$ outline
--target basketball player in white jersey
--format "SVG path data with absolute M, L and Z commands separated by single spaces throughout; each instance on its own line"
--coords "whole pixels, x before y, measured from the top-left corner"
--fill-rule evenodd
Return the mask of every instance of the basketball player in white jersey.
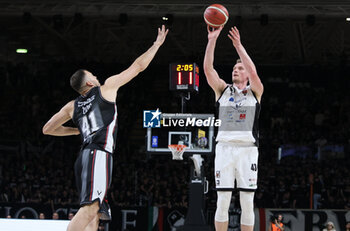
M 110 185 L 112 173 L 112 156 L 115 150 L 115 146 L 117 127 L 117 111 L 116 102 L 117 92 L 120 87 L 127 83 L 148 67 L 160 47 L 164 42 L 168 32 L 163 25 L 158 31 L 158 35 L 156 40 L 150 48 L 133 62 L 129 68 L 119 74 L 109 77 L 102 86 L 96 77 L 90 72 L 86 70 L 79 70 L 71 77 L 70 82 L 73 89 L 77 91 L 80 95 L 77 99 L 69 102 L 47 122 L 43 128 L 43 133 L 47 135 L 62 136 L 76 135 L 81 134 L 83 141 L 82 148 L 75 164 L 75 169 L 76 181 L 80 197 L 80 208 L 69 224 L 67 230 L 70 231 L 95 231 L 98 229 L 99 219 L 106 220 L 110 220 L 110 212 L 106 196 L 107 191 Z M 72 119 L 78 128 L 64 126 L 65 123 Z
M 239 31 L 236 27 L 230 29 L 228 36 L 237 52 L 240 58 L 234 66 L 232 73 L 232 80 L 233 84 L 227 84 L 224 80 L 220 78 L 213 65 L 214 61 L 214 52 L 217 39 L 223 27 L 216 29 L 208 28 L 208 41 L 204 61 L 204 70 L 208 83 L 214 91 L 217 105 L 219 108 L 219 118 L 222 122 L 218 132 L 217 139 L 215 163 L 215 177 L 217 193 L 217 209 L 215 215 L 215 227 L 217 231 L 226 231 L 228 228 L 228 212 L 230 204 L 232 192 L 235 186 L 235 179 L 237 183 L 237 188 L 240 192 L 240 203 L 242 211 L 241 216 L 241 231 L 252 231 L 254 227 L 254 212 L 253 203 L 254 193 L 257 187 L 258 139 L 258 120 L 260 109 L 260 103 L 263 92 L 263 86 L 257 72 L 254 64 L 241 43 Z

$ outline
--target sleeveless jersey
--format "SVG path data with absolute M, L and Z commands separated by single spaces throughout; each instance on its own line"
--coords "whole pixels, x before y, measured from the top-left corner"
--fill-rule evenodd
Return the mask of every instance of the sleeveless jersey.
M 258 135 L 259 137 L 258 128 L 258 122 L 260 110 L 260 105 L 249 85 L 243 90 L 239 89 L 233 85 L 228 85 L 224 90 L 222 94 L 218 100 L 216 105 L 218 110 L 218 115 L 221 122 L 217 136 L 216 141 L 220 142 L 243 143 L 252 143 L 258 146 Z
M 82 149 L 88 148 L 93 149 L 103 150 L 112 154 L 115 148 L 117 127 L 117 107 L 115 103 L 105 100 L 102 96 L 100 91 L 100 87 L 94 87 L 84 96 L 80 96 L 75 100 L 74 107 L 74 112 L 72 120 L 75 123 L 79 130 L 83 140 Z

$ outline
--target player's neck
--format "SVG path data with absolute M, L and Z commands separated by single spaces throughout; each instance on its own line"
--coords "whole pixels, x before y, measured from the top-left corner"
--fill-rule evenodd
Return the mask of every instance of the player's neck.
M 81 93 L 81 95 L 85 96 L 94 86 L 90 87 L 88 87 L 84 89 Z
M 247 83 L 243 82 L 238 82 L 240 83 L 234 82 L 233 85 L 239 89 L 242 90 L 246 88 L 247 87 Z

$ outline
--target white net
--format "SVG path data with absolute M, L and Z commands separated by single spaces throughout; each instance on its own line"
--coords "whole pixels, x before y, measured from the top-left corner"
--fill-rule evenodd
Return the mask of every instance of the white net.
M 176 160 L 183 160 L 183 154 L 185 150 L 187 147 L 186 145 L 176 144 L 171 144 L 173 145 L 168 145 L 168 148 L 171 150 L 173 158 L 171 159 Z

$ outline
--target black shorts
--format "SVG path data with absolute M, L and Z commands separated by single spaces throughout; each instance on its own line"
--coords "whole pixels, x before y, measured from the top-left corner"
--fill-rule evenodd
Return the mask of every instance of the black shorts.
M 107 196 L 107 191 L 111 184 L 113 161 L 112 154 L 104 151 L 99 150 L 83 149 L 80 153 L 75 163 L 75 173 L 77 188 L 79 193 L 80 201 L 80 205 L 82 206 L 93 203 L 98 200 L 100 204 L 100 208 L 103 202 L 106 203 L 105 197 Z

